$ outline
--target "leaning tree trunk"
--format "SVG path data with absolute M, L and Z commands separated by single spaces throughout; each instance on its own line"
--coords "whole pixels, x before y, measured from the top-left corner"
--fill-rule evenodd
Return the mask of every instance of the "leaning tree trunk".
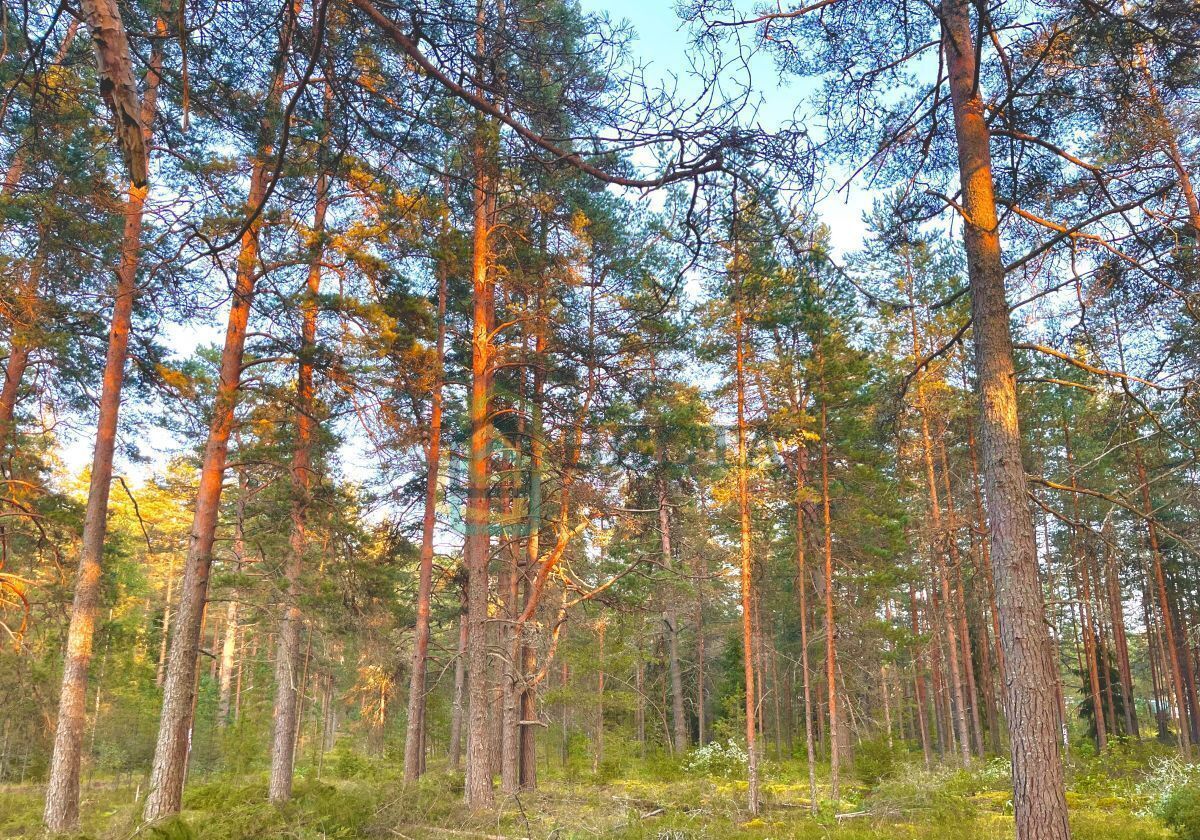
M 114 133 L 128 171 L 131 183 L 135 188 L 144 189 L 147 183 L 149 138 L 146 133 L 153 118 L 147 120 L 144 105 L 139 105 L 128 40 L 116 0 L 81 0 L 80 7 L 92 38 L 100 85 L 100 91 L 112 114 Z M 156 45 L 161 43 L 165 32 L 160 30 Z
M 1014 792 L 1014 813 L 1018 840 L 1058 840 L 1070 837 L 1058 740 L 1056 690 L 1059 681 L 1045 619 L 1044 599 L 1038 570 L 1036 544 L 1022 460 L 1014 360 L 989 148 L 990 136 L 978 80 L 968 0 L 942 0 L 943 53 L 948 68 L 965 221 L 963 226 L 972 306 L 976 372 L 980 394 L 980 429 L 991 554 L 994 565 L 1006 674 L 1005 684 L 1006 716 L 1010 726 Z
M 160 722 L 144 814 L 147 821 L 160 819 L 180 811 L 195 706 L 196 672 L 202 619 L 205 606 L 230 437 L 233 431 L 249 317 L 259 271 L 259 243 L 263 222 L 262 208 L 270 175 L 268 167 L 273 150 L 270 140 L 273 126 L 265 115 L 260 124 L 260 149 L 253 159 L 246 210 L 254 217 L 241 236 L 233 294 L 220 362 L 218 385 L 203 458 L 175 624 L 168 658 Z M 283 60 L 293 35 L 289 24 L 280 33 L 279 56 L 265 107 L 266 115 L 275 112 L 284 87 L 287 62 Z
M 129 187 L 115 299 L 104 371 L 93 460 L 73 606 L 69 628 L 54 746 L 52 752 L 43 821 L 49 831 L 58 833 L 75 830 L 79 823 L 79 779 L 86 714 L 86 695 L 97 609 L 101 593 L 102 561 L 107 528 L 107 515 L 120 405 L 137 282 L 144 208 L 148 190 L 144 171 Z M 149 135 L 156 113 L 157 91 L 161 75 L 166 22 L 160 18 L 157 23 L 158 35 L 148 69 L 138 131 Z M 142 137 L 143 149 L 149 137 Z M 134 89 L 133 102 L 138 100 Z
M 322 170 L 317 176 L 313 234 L 315 242 L 310 262 L 302 310 L 302 322 L 297 382 L 296 417 L 296 439 L 290 471 L 291 499 L 289 548 L 285 571 L 285 603 L 279 626 L 276 664 L 271 763 L 268 796 L 272 803 L 287 802 L 291 793 L 297 732 L 299 697 L 304 681 L 299 679 L 299 653 L 302 618 L 298 602 L 302 569 L 308 542 L 307 531 L 308 512 L 311 501 L 312 451 L 315 426 L 314 376 L 312 355 L 315 349 L 326 215 L 328 204 L 328 174 Z

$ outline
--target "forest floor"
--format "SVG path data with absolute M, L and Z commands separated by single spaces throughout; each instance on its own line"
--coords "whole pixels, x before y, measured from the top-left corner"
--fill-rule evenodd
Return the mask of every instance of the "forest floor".
M 746 782 L 661 761 L 610 772 L 544 772 L 538 792 L 498 799 L 499 809 L 487 817 L 472 816 L 462 804 L 462 776 L 433 771 L 414 787 L 402 788 L 391 763 L 354 757 L 326 768 L 321 781 L 300 773 L 293 801 L 281 809 L 267 804 L 264 775 L 218 776 L 189 785 L 181 819 L 150 828 L 138 825 L 140 785 L 107 781 L 84 787 L 83 837 L 99 840 L 224 840 L 394 838 L 398 840 L 453 840 L 457 838 L 571 840 L 618 838 L 653 840 L 700 840 L 704 838 L 826 838 L 830 840 L 1008 840 L 1013 834 L 1007 763 L 1001 759 L 979 764 L 971 771 L 944 769 L 929 771 L 911 762 L 888 765 L 884 777 L 869 784 L 848 772 L 837 817 L 828 805 L 814 816 L 808 806 L 808 774 L 802 762 L 766 762 L 762 813 L 753 819 L 745 809 Z M 1168 840 L 1175 835 L 1153 813 L 1153 800 L 1180 777 L 1180 763 L 1139 754 L 1077 760 L 1069 767 L 1069 800 L 1074 840 Z M 0 788 L 0 837 L 40 837 L 41 790 L 28 785 Z M 824 773 L 818 781 L 822 796 L 828 795 L 828 780 Z M 1182 764 L 1184 779 L 1192 769 Z

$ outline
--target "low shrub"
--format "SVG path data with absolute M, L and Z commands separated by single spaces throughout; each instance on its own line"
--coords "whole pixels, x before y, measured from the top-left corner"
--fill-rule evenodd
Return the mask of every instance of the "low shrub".
M 688 772 L 720 778 L 744 778 L 747 771 L 748 757 L 743 747 L 735 741 L 731 739 L 726 741 L 713 741 L 693 750 L 688 757 L 685 768 Z
M 1159 805 L 1158 815 L 1180 840 L 1200 840 L 1200 785 L 1186 784 L 1175 788 Z

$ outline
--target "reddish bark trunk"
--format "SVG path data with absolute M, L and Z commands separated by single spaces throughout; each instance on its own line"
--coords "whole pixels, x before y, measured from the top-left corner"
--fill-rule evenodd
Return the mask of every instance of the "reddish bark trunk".
M 1065 840 L 1070 836 L 1057 731 L 1056 693 L 1059 681 L 1047 627 L 1021 449 L 1013 352 L 991 165 L 989 128 L 979 87 L 968 0 L 943 0 L 941 7 L 943 51 L 949 78 L 965 220 L 963 226 L 973 316 L 976 372 L 979 385 L 985 491 L 1006 668 L 1006 710 L 1010 728 L 1014 789 L 1014 813 L 1018 840 Z

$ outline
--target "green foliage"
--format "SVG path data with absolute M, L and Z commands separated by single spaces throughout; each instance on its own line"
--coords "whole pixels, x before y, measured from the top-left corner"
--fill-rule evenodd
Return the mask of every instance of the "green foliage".
M 1174 788 L 1165 798 L 1158 807 L 1158 815 L 1180 840 L 1200 840 L 1200 785 L 1190 783 Z
M 978 808 L 965 792 L 962 778 L 957 771 L 936 770 L 927 771 L 920 767 L 910 765 L 896 770 L 893 775 L 878 784 L 867 800 L 868 809 L 877 818 L 931 821 L 939 823 L 964 822 L 977 814 Z
M 723 742 L 715 740 L 693 750 L 686 761 L 685 768 L 689 773 L 696 773 L 719 778 L 744 778 L 747 771 L 747 754 L 743 746 L 734 740 L 730 739 Z
M 873 787 L 893 774 L 896 769 L 900 757 L 898 748 L 888 744 L 885 738 L 875 738 L 859 742 L 856 747 L 854 757 L 854 770 L 860 781 L 868 787 Z

